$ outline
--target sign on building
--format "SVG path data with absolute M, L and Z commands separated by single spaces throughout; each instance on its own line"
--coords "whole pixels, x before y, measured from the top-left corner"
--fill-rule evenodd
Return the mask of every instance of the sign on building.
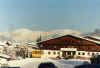
M 61 48 L 62 51 L 77 51 L 77 49 L 75 48 Z

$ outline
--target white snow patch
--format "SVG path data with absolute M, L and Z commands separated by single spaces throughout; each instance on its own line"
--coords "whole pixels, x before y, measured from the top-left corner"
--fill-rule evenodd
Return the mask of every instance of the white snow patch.
M 77 59 L 75 60 L 75 59 L 71 59 L 71 60 L 64 60 L 64 59 L 61 59 L 61 60 L 42 59 L 42 58 L 27 58 L 27 59 L 22 59 L 22 60 L 13 60 L 13 61 L 9 61 L 8 64 L 10 67 L 19 67 L 20 66 L 20 68 L 38 68 L 39 64 L 44 62 L 51 62 L 54 63 L 58 68 L 74 68 L 75 64 L 67 63 L 66 62 L 71 61 L 73 62 L 73 61 L 76 61 L 76 62 L 79 61 L 80 62 L 82 61 L 84 63 L 85 61 L 84 60 L 78 60 Z M 76 64 L 76 65 L 80 65 L 81 63 L 80 64 Z M 64 62 L 65 62 L 65 63 Z

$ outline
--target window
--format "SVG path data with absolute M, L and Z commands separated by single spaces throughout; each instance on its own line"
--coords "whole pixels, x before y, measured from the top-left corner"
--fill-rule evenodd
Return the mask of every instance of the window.
M 90 55 L 90 53 L 87 54 Z
M 52 52 L 48 52 L 49 56 L 51 53 Z
M 59 55 L 60 53 L 61 52 L 56 53 Z
M 57 52 L 53 52 L 54 56 L 56 53 Z
M 92 57 L 93 56 L 96 54 L 92 53 Z
M 77 54 L 80 55 L 80 52 Z
M 75 51 L 73 51 L 72 54 L 75 55 Z
M 82 53 L 82 55 L 85 55 L 85 53 Z
M 96 53 L 96 55 L 99 55 L 99 53 Z

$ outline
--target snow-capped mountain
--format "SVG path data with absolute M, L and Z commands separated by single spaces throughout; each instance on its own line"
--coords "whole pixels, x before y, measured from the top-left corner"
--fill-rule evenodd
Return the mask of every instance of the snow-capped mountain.
M 96 29 L 92 32 L 90 32 L 85 35 L 87 35 L 100 37 L 100 29 Z
M 74 34 L 81 35 L 81 32 L 73 30 L 67 29 L 62 30 L 64 29 L 60 30 L 56 30 L 48 31 L 46 37 L 45 35 L 44 39 L 49 39 L 58 37 L 69 34 L 73 34 L 76 35 Z
M 74 30 L 67 29 L 53 30 L 46 32 L 41 31 L 37 31 L 26 29 L 19 29 L 17 30 L 16 30 L 12 32 L 8 32 L 0 33 L 0 40 L 25 40 L 23 41 L 28 40 L 36 41 L 38 38 L 42 37 L 40 38 L 43 40 L 49 39 L 57 37 L 68 34 L 76 34 L 80 35 L 81 33 L 81 32 Z

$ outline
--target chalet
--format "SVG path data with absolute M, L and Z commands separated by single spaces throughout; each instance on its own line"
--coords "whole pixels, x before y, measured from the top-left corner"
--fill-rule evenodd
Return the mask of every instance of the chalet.
M 64 57 L 73 56 L 75 58 L 89 58 L 95 55 L 100 55 L 100 40 L 99 42 L 96 38 L 95 41 L 93 37 L 93 39 L 86 38 L 88 37 L 83 37 L 72 35 L 67 35 L 59 37 L 52 39 L 48 40 L 39 42 L 38 45 L 41 50 L 43 50 L 43 55 L 41 56 L 51 58 L 55 58 L 59 56 L 60 57 Z

